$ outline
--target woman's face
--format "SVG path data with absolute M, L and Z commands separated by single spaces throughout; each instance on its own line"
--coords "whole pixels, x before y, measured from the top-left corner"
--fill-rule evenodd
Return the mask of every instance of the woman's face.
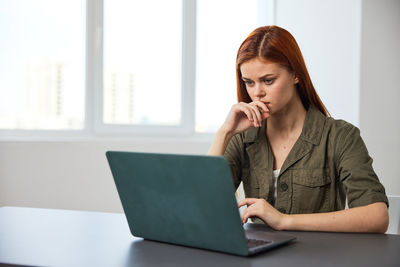
M 242 79 L 246 86 L 246 89 L 252 101 L 260 101 L 267 105 L 271 115 L 287 108 L 293 101 L 300 100 L 296 90 L 295 84 L 298 83 L 298 79 L 284 67 L 283 67 L 277 63 L 270 62 L 259 58 L 255 58 L 241 64 L 240 69 L 242 75 Z

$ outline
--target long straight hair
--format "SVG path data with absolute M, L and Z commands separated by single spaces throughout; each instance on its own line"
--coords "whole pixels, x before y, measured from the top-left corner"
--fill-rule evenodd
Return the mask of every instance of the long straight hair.
M 241 64 L 255 58 L 260 58 L 264 60 L 280 64 L 297 77 L 299 81 L 296 85 L 298 93 L 303 104 L 307 110 L 311 103 L 326 116 L 330 115 L 317 93 L 313 85 L 306 67 L 305 62 L 299 47 L 294 37 L 286 30 L 277 26 L 264 26 L 256 29 L 245 39 L 238 50 L 236 62 L 237 94 L 238 102 L 244 102 L 249 103 L 252 101 L 247 92 L 246 87 L 242 79 L 242 75 L 240 69 Z

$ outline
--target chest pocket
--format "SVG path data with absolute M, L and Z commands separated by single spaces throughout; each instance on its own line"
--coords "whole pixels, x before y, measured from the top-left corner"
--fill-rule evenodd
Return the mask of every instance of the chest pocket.
M 330 204 L 331 200 L 330 193 L 331 184 L 331 180 L 329 176 L 329 169 L 316 169 L 312 170 L 292 170 L 292 186 L 293 190 L 292 203 L 292 213 L 311 213 L 326 212 L 331 211 Z

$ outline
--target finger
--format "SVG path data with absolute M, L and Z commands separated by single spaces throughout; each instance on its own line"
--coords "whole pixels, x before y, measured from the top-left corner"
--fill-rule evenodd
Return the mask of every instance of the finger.
M 270 118 L 270 113 L 268 112 L 264 112 L 262 115 L 262 119 L 264 120 L 268 118 L 269 116 Z
M 249 218 L 254 217 L 256 217 L 257 216 L 255 211 L 253 209 L 249 208 L 247 208 L 244 212 L 242 216 L 242 222 L 245 223 L 247 222 Z
M 249 217 L 247 215 L 243 214 L 242 219 L 241 217 L 242 223 L 246 223 Z
M 263 119 L 262 117 L 263 111 L 259 109 L 259 108 L 255 103 L 251 103 L 250 106 L 254 112 L 255 115 L 258 123 L 258 126 L 262 126 L 261 125 Z
M 248 212 L 248 208 L 246 208 L 243 212 L 241 217 L 242 223 L 246 223 L 249 217 Z
M 238 106 L 238 110 L 244 113 L 249 120 L 253 122 L 254 121 L 252 112 L 245 106 L 243 104 L 245 103 L 240 103 Z
M 248 118 L 252 123 L 254 127 L 258 127 L 262 125 L 261 124 L 259 121 L 259 118 L 256 116 L 259 116 L 261 120 L 261 115 L 258 113 L 260 113 L 257 109 L 257 108 L 247 103 L 240 103 L 240 110 L 244 112 Z
M 250 107 L 254 115 L 254 117 L 257 123 L 253 126 L 258 127 L 260 127 L 262 124 L 262 119 L 263 121 L 262 114 L 263 111 L 259 111 L 261 110 L 253 103 L 250 103 L 249 105 L 249 109 Z
M 264 112 L 269 112 L 269 109 L 267 105 L 263 102 L 257 100 L 252 102 L 253 103 L 258 107 Z
M 247 198 L 243 200 L 238 203 L 238 206 L 239 208 L 245 205 L 250 205 L 254 204 L 257 200 L 257 198 Z
M 242 108 L 248 110 L 251 115 L 251 121 L 253 122 L 253 126 L 256 127 L 258 127 L 258 121 L 259 121 L 257 116 L 257 112 L 255 108 L 250 104 L 246 103 L 242 103 Z
M 270 111 L 267 105 L 264 103 L 260 101 L 255 101 L 254 104 L 258 108 L 260 113 L 261 113 L 262 120 L 264 120 L 270 116 Z

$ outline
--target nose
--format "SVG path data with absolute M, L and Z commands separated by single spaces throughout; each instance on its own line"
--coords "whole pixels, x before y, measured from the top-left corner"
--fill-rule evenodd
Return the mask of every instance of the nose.
M 260 83 L 256 83 L 255 86 L 255 88 L 254 93 L 255 97 L 260 98 L 264 97 L 266 94 L 265 88 L 262 87 L 264 86 Z

